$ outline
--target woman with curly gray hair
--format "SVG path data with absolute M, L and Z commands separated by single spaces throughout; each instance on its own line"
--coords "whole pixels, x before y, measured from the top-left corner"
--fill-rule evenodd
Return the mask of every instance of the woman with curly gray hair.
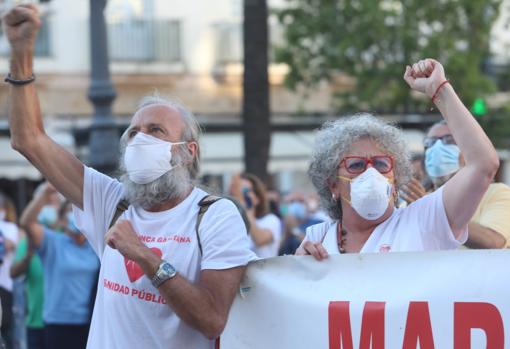
M 306 237 L 295 254 L 302 255 L 309 254 L 320 260 L 327 258 L 328 254 L 453 249 L 467 240 L 467 225 L 498 168 L 499 162 L 495 149 L 481 128 L 460 100 L 446 78 L 442 64 L 432 59 L 426 59 L 407 67 L 403 77 L 412 89 L 424 93 L 430 97 L 450 127 L 454 138 L 465 157 L 466 165 L 440 189 L 416 201 L 407 207 L 399 209 L 394 206 L 398 196 L 398 189 L 410 179 L 411 169 L 409 153 L 400 130 L 369 114 L 363 114 L 327 123 L 318 132 L 309 172 L 310 177 L 319 194 L 323 207 L 327 209 L 332 221 L 312 226 L 307 229 Z

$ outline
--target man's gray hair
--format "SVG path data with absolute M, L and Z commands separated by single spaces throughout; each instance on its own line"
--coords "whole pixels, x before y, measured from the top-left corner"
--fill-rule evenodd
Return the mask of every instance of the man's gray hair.
M 317 133 L 310 166 L 308 172 L 309 176 L 319 195 L 323 207 L 333 219 L 342 219 L 341 206 L 332 196 L 328 183 L 336 180 L 338 165 L 353 143 L 361 139 L 370 138 L 394 159 L 395 184 L 397 189 L 410 180 L 412 171 L 410 160 L 410 153 L 404 140 L 402 131 L 396 127 L 367 113 L 362 113 L 353 116 L 341 118 L 335 121 L 326 122 Z

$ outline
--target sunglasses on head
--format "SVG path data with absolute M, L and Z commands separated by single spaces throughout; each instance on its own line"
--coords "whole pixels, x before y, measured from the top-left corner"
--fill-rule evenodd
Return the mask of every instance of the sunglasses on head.
M 455 145 L 456 143 L 452 135 L 450 134 L 451 135 L 446 135 L 439 137 L 426 137 L 423 142 L 424 148 L 427 149 L 431 147 L 435 144 L 437 140 L 441 140 L 442 143 L 446 145 Z
M 368 157 L 349 156 L 342 159 L 340 166 L 344 166 L 348 173 L 353 174 L 360 174 L 364 172 L 367 168 L 369 164 L 379 172 L 383 174 L 390 172 L 393 168 L 393 160 L 391 156 L 385 155 L 380 156 L 374 156 L 367 158 Z

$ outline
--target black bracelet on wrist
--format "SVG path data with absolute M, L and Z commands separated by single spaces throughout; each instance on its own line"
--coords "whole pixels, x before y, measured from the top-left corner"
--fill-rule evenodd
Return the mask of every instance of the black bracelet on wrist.
M 36 79 L 35 75 L 33 73 L 28 79 L 20 80 L 19 80 L 12 78 L 11 73 L 7 73 L 9 74 L 5 77 L 4 81 L 13 85 L 15 85 L 19 86 L 31 83 Z

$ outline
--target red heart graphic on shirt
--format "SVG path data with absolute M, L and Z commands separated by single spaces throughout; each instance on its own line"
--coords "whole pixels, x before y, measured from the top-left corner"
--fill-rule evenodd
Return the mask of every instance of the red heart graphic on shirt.
M 124 258 L 124 262 L 128 276 L 129 279 L 132 284 L 134 282 L 141 278 L 144 274 L 144 273 L 142 269 L 135 261 Z M 162 257 L 162 252 L 160 249 L 153 247 L 154 248 L 149 248 L 160 257 Z

